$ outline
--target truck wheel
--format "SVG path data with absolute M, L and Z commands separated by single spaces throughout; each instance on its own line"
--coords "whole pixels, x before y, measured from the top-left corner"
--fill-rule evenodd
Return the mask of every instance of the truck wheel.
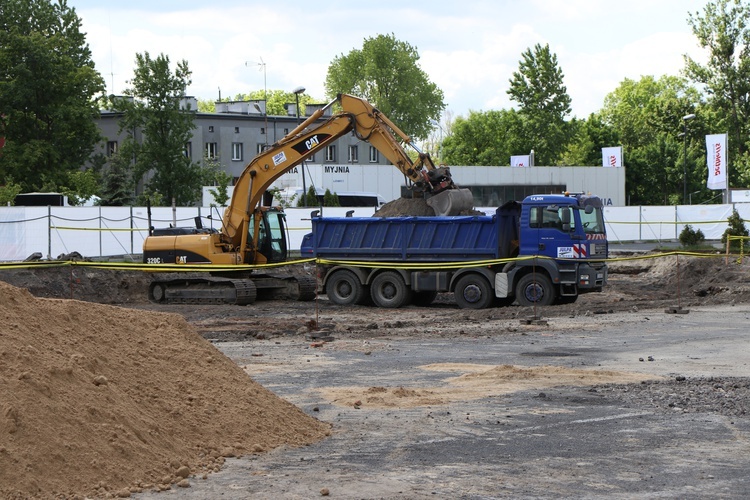
M 327 280 L 325 290 L 329 300 L 335 304 L 344 306 L 362 304 L 366 298 L 366 288 L 361 283 L 355 273 L 348 270 L 337 270 Z
M 399 308 L 408 304 L 411 298 L 411 291 L 406 285 L 401 275 L 395 272 L 388 271 L 380 274 L 374 278 L 370 286 L 371 298 L 376 306 L 386 308 Z
M 548 277 L 539 273 L 529 273 L 520 278 L 516 287 L 516 299 L 521 306 L 530 306 L 537 305 L 544 306 L 552 304 L 555 299 L 555 291 Z
M 473 309 L 482 309 L 490 307 L 494 299 L 494 294 L 491 286 L 487 279 L 480 275 L 476 274 L 469 274 L 460 278 L 457 283 L 454 290 L 454 297 L 457 304 L 460 308 Z

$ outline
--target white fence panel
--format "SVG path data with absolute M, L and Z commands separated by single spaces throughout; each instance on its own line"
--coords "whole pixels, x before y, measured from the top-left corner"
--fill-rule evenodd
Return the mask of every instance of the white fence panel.
M 621 241 L 635 241 L 641 239 L 640 215 L 640 207 L 604 207 L 604 217 L 607 234 L 610 241 L 616 240 Z
M 645 206 L 641 208 L 641 240 L 654 240 L 658 241 L 667 240 L 672 240 L 677 238 L 676 227 L 676 206 Z
M 678 237 L 686 225 L 690 225 L 694 231 L 700 230 L 706 239 L 711 240 L 719 240 L 728 226 L 727 218 L 732 214 L 732 205 L 690 205 L 690 206 L 677 206 L 677 233 Z

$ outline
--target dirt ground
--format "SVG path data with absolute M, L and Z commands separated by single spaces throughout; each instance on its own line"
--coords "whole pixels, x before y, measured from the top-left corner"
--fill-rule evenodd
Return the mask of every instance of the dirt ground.
M 247 306 L 164 306 L 145 300 L 150 274 L 79 267 L 0 270 L 0 280 L 28 290 L 33 296 L 123 306 L 129 312 L 116 321 L 135 324 L 140 312 L 175 313 L 185 322 L 168 327 L 169 332 L 189 327 L 207 342 L 199 348 L 216 347 L 253 379 L 285 400 L 293 403 L 317 423 L 295 423 L 304 429 L 321 424 L 311 436 L 264 444 L 254 453 L 253 438 L 234 438 L 225 454 L 215 452 L 205 462 L 173 459 L 129 489 L 120 481 L 110 479 L 111 468 L 95 469 L 99 482 L 76 493 L 107 497 L 128 494 L 149 499 L 156 488 L 184 498 L 246 498 L 250 493 L 263 497 L 308 498 L 313 495 L 370 498 L 465 497 L 469 498 L 582 496 L 589 497 L 665 492 L 667 497 L 691 497 L 672 484 L 633 488 L 609 480 L 605 489 L 590 476 L 580 485 L 558 452 L 547 454 L 533 448 L 523 451 L 551 464 L 532 472 L 547 478 L 534 483 L 492 484 L 492 473 L 477 482 L 473 494 L 463 469 L 434 471 L 446 450 L 432 448 L 435 436 L 450 434 L 477 456 L 458 468 L 478 467 L 471 460 L 483 460 L 482 439 L 467 441 L 470 435 L 493 434 L 484 427 L 517 415 L 518 408 L 548 407 L 527 412 L 523 418 L 547 416 L 547 422 L 574 410 L 560 402 L 591 400 L 606 393 L 621 408 L 637 408 L 625 415 L 647 420 L 664 411 L 668 418 L 653 424 L 663 430 L 674 417 L 675 408 L 710 420 L 723 415 L 747 427 L 750 393 L 747 353 L 738 352 L 718 378 L 704 377 L 700 371 L 674 379 L 675 371 L 655 362 L 647 349 L 634 364 L 660 370 L 632 370 L 632 363 L 600 367 L 548 362 L 578 355 L 571 346 L 551 345 L 550 354 L 531 360 L 518 346 L 533 337 L 539 346 L 560 334 L 543 326 L 548 319 L 565 325 L 583 335 L 637 320 L 656 325 L 655 316 L 695 318 L 695 313 L 665 315 L 664 310 L 720 309 L 750 304 L 750 264 L 718 255 L 703 257 L 620 254 L 610 265 L 610 282 L 603 292 L 584 295 L 575 303 L 536 309 L 514 306 L 475 311 L 457 309 L 450 294 L 441 294 L 430 307 L 407 307 L 396 311 L 367 307 L 344 308 L 333 305 L 323 296 L 312 302 L 267 301 Z M 421 455 L 394 455 L 398 442 L 423 435 Z M 728 478 L 724 498 L 740 497 L 737 492 L 750 493 L 750 486 L 743 480 Z M 341 449 L 359 450 L 370 458 L 372 453 L 387 453 L 387 465 L 371 458 L 360 463 Z M 386 363 L 378 373 L 359 373 L 358 364 L 383 357 Z M 46 448 L 40 456 L 29 455 L 27 464 L 52 456 L 64 461 L 65 451 Z M 550 489 L 548 473 L 561 469 L 567 485 Z M 327 434 L 330 427 L 334 434 L 311 448 L 290 449 Z M 60 320 L 49 314 L 36 320 L 37 330 Z M 481 415 L 484 422 L 481 432 L 465 423 Z M 593 423 L 615 417 L 596 414 L 597 403 L 585 403 L 594 410 Z M 67 321 L 84 314 L 86 307 L 63 313 Z M 5 422 L 16 422 L 13 408 L 4 405 Z M 9 347 L 0 345 L 0 359 L 7 366 Z M 684 482 L 696 472 L 688 468 L 674 483 Z M 735 434 L 748 441 L 748 428 L 736 427 Z M 144 320 L 158 332 L 165 321 Z M 0 440 L 0 460 L 11 448 Z M 395 363 L 401 355 L 419 367 Z M 342 487 L 358 473 L 362 483 Z M 45 481 L 33 476 L 29 492 Z M 91 314 L 107 317 L 104 310 L 91 307 Z M 487 354 L 495 353 L 496 364 L 487 364 Z M 212 444 L 214 450 L 228 447 L 220 440 Z M 696 486 L 697 498 L 711 490 Z M 508 352 L 517 354 L 507 362 L 499 362 Z M 592 457 L 578 457 L 579 468 Z M 188 467 L 184 477 L 176 473 L 183 465 Z M 176 487 L 188 475 L 192 482 Z M 529 470 L 542 466 L 524 462 Z M 310 267 L 293 271 L 315 273 Z M 170 343 L 159 336 L 153 343 Z M 483 457 L 488 464 L 498 457 Z M 38 315 L 29 308 L 28 318 Z
M 457 309 L 450 294 L 440 294 L 429 308 L 407 307 L 397 312 L 370 307 L 343 308 L 331 304 L 324 296 L 313 302 L 260 301 L 248 306 L 213 305 L 205 306 L 152 304 L 147 299 L 148 284 L 153 276 L 143 272 L 100 269 L 92 267 L 76 266 L 30 269 L 0 270 L 0 280 L 27 289 L 35 296 L 49 298 L 66 298 L 164 312 L 180 313 L 207 339 L 214 341 L 232 341 L 310 333 L 310 320 L 317 320 L 320 331 L 344 331 L 349 336 L 367 337 L 376 333 L 452 336 L 466 334 L 486 320 L 520 318 L 542 315 L 546 317 L 571 316 L 588 316 L 643 309 L 750 303 L 750 259 L 726 258 L 719 253 L 704 257 L 674 255 L 619 253 L 609 265 L 609 283 L 602 293 L 583 294 L 575 304 L 553 306 L 538 310 L 513 306 L 474 311 Z M 273 272 L 315 275 L 316 269 L 311 263 L 291 268 L 280 268 Z

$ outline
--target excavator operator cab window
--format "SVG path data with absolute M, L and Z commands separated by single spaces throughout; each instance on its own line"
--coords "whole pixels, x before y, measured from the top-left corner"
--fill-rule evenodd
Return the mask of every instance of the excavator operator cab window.
M 275 211 L 266 211 L 263 215 L 260 221 L 258 251 L 266 257 L 269 262 L 279 262 L 287 259 L 287 243 L 285 231 L 284 213 Z

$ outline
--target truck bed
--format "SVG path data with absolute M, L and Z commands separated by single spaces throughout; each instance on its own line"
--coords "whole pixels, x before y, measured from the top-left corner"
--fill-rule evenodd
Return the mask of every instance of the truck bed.
M 423 217 L 397 217 L 389 218 L 367 217 L 331 218 L 312 218 L 312 233 L 305 236 L 301 249 L 302 256 L 344 260 L 368 260 L 414 262 L 442 262 L 493 259 L 500 258 L 498 239 L 499 224 L 497 215 L 489 216 Z

